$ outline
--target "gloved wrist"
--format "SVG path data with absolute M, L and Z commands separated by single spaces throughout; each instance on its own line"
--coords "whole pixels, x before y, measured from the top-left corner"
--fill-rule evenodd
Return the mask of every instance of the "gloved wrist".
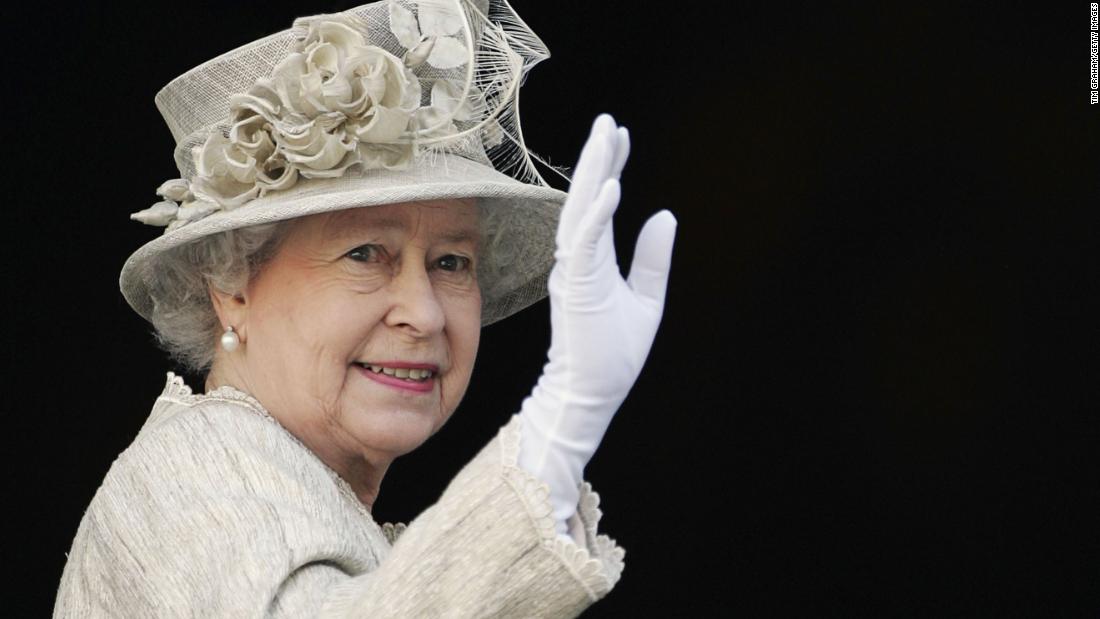
M 610 414 L 601 415 L 563 408 L 567 401 L 542 388 L 541 381 L 530 396 L 524 400 L 521 410 L 521 440 L 518 465 L 522 468 L 546 483 L 550 490 L 550 499 L 559 534 L 566 532 L 565 521 L 575 513 L 579 498 L 584 469 L 600 443 L 607 428 L 607 422 L 597 419 L 610 417 Z

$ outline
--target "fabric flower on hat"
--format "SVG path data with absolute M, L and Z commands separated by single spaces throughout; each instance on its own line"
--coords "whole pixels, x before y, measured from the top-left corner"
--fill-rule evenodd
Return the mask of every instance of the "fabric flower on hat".
M 155 192 L 166 199 L 142 211 L 130 215 L 132 219 L 151 225 L 166 226 L 168 231 L 192 221 L 198 220 L 219 209 L 217 204 L 195 199 L 189 188 L 187 181 L 183 179 L 172 179 L 162 184 Z
M 414 68 L 426 62 L 433 67 L 440 69 L 448 69 L 458 67 L 470 60 L 468 50 L 464 42 L 454 37 L 462 30 L 464 21 L 461 15 L 454 9 L 453 5 L 440 0 L 422 0 L 417 7 L 418 15 L 414 16 L 411 11 L 394 1 L 390 0 L 388 6 L 391 31 L 403 47 L 407 49 L 404 59 L 405 64 Z
M 338 14 L 309 19 L 307 32 L 265 78 L 259 78 L 248 91 L 230 96 L 228 136 L 216 127 L 192 153 L 197 171 L 189 184 L 183 179 L 174 179 L 165 200 L 130 217 L 152 225 L 168 225 L 170 229 L 220 210 L 230 210 L 271 192 L 292 188 L 299 178 L 332 178 L 341 176 L 356 163 L 365 168 L 402 168 L 410 162 L 417 148 L 408 131 L 420 128 L 421 82 L 404 60 L 380 47 L 368 44 L 361 33 L 366 26 L 350 15 Z M 449 135 L 458 131 L 452 123 L 436 123 L 431 136 Z M 442 98 L 436 95 L 439 81 L 431 96 L 435 114 Z

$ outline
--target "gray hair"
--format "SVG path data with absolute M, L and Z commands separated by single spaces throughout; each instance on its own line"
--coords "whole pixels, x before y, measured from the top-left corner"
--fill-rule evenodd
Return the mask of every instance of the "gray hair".
M 165 252 L 158 261 L 156 278 L 150 280 L 149 296 L 154 301 L 150 320 L 154 328 L 157 344 L 173 358 L 193 372 L 205 374 L 213 363 L 216 344 L 223 330 L 210 298 L 208 285 L 229 294 L 240 294 L 275 254 L 289 227 L 291 219 L 231 230 L 207 236 Z
M 155 278 L 149 279 L 149 293 L 153 307 L 150 320 L 154 328 L 157 345 L 190 371 L 200 374 L 208 372 L 213 362 L 217 343 L 223 331 L 209 295 L 209 286 L 229 294 L 241 294 L 277 252 L 292 223 L 292 219 L 240 228 L 210 235 L 165 252 L 158 259 Z M 542 280 L 518 287 L 514 274 L 516 262 L 522 255 L 522 239 L 517 233 L 510 209 L 490 208 L 491 200 L 477 199 L 482 236 L 479 252 L 478 280 L 483 299 L 482 324 L 492 323 L 516 305 L 525 306 L 544 295 L 545 285 Z

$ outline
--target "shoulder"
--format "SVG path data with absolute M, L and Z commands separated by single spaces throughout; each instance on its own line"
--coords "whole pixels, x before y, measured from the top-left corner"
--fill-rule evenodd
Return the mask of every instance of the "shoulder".
M 262 409 L 231 398 L 197 396 L 187 399 L 159 398 L 154 410 L 161 413 L 148 422 L 128 448 L 116 459 L 88 509 L 113 539 L 141 535 L 166 538 L 177 535 L 187 540 L 226 544 L 255 544 L 261 536 L 290 550 L 316 548 L 341 539 L 367 547 L 377 546 L 384 537 L 363 506 L 341 487 L 335 474 L 310 450 Z
M 175 493 L 188 494 L 241 490 L 245 487 L 260 488 L 254 484 L 267 478 L 287 477 L 287 473 L 308 475 L 309 467 L 297 465 L 308 455 L 291 441 L 279 427 L 236 404 L 216 401 L 204 401 L 193 404 L 168 406 L 161 409 L 170 414 L 155 421 L 152 417 L 134 440 L 117 458 L 104 480 L 104 490 L 140 485 L 153 494 L 173 488 Z
M 137 469 L 148 478 L 167 477 L 184 482 L 197 489 L 211 487 L 224 490 L 230 484 L 247 484 L 254 490 L 263 490 L 265 480 L 304 483 L 316 488 L 332 486 L 338 477 L 312 451 L 268 413 L 256 398 L 230 387 L 222 387 L 205 394 L 194 394 L 178 375 L 168 371 L 165 388 L 157 398 L 148 419 L 132 443 L 117 459 L 111 473 Z
M 274 424 L 235 404 L 215 401 L 205 401 L 179 408 L 153 425 L 148 424 L 113 463 L 93 501 L 93 508 L 109 511 L 123 510 L 143 515 L 141 526 L 164 526 L 193 514 L 196 505 L 237 504 L 243 507 L 250 501 L 275 500 L 316 491 L 325 480 L 319 471 L 309 465 L 307 453 L 295 444 Z
M 124 496 L 145 496 L 153 505 L 164 504 L 172 515 L 178 502 L 214 503 L 232 497 L 242 506 L 247 502 L 272 506 L 261 511 L 285 513 L 299 511 L 326 521 L 339 520 L 342 524 L 370 518 L 365 509 L 345 488 L 346 484 L 297 438 L 263 410 L 232 399 L 201 396 L 194 401 L 172 403 L 156 423 L 148 423 L 129 447 L 118 458 L 105 478 L 102 490 Z
M 236 402 L 203 399 L 167 404 L 158 399 L 162 415 L 148 422 L 131 445 L 116 459 L 84 515 L 67 562 L 59 600 L 115 600 L 117 607 L 148 610 L 164 603 L 231 614 L 252 614 L 253 607 L 238 607 L 272 599 L 295 570 L 322 561 L 345 574 L 357 574 L 375 569 L 387 543 L 374 521 L 355 510 L 340 493 L 320 462 L 283 427 Z

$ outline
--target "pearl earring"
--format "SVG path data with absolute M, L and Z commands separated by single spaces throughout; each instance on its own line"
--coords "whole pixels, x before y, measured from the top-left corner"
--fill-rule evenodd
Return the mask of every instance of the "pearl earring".
M 232 326 L 229 326 L 221 337 L 221 346 L 228 352 L 232 352 L 238 348 L 240 340 L 237 334 L 234 330 Z

